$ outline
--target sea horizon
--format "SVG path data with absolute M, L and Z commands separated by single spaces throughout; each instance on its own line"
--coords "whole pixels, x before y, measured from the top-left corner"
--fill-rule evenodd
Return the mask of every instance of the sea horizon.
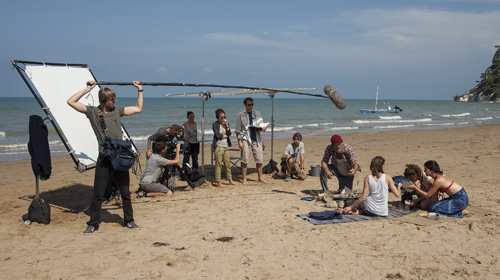
M 275 98 L 273 103 L 267 96 L 252 96 L 255 100 L 255 109 L 261 113 L 265 122 L 270 122 L 273 115 L 275 124 L 273 138 L 280 139 L 289 137 L 298 131 L 305 137 L 309 136 L 394 130 L 425 130 L 445 128 L 454 128 L 481 125 L 500 124 L 500 106 L 496 103 L 464 103 L 445 100 L 379 100 L 379 108 L 399 106 L 403 111 L 396 114 L 360 114 L 359 109 L 374 108 L 375 100 L 359 99 L 346 99 L 347 107 L 343 110 L 338 110 L 329 99 L 315 98 Z M 198 97 L 145 97 L 143 113 L 122 118 L 122 122 L 139 150 L 146 147 L 147 137 L 155 132 L 158 128 L 175 124 L 181 125 L 187 121 L 185 112 L 193 110 L 198 127 L 198 137 L 201 142 L 201 118 L 204 110 L 205 143 L 211 143 L 213 135 L 211 125 L 215 120 L 214 111 L 218 108 L 225 109 L 230 125 L 234 128 L 237 113 L 245 109 L 242 102 L 246 95 L 235 97 L 213 97 L 204 102 Z M 45 118 L 45 114 L 34 97 L 0 97 L 0 116 L 4 120 L 0 128 L 0 162 L 30 158 L 27 148 L 27 144 L 29 140 L 28 123 L 29 116 L 35 114 Z M 68 154 L 62 142 L 50 121 L 46 121 L 49 131 L 49 143 L 52 156 Z M 128 97 L 118 97 L 117 105 L 130 106 L 135 104 L 136 98 Z M 271 128 L 267 132 L 262 134 L 264 139 L 271 139 Z M 274 102 L 274 116 L 272 106 Z

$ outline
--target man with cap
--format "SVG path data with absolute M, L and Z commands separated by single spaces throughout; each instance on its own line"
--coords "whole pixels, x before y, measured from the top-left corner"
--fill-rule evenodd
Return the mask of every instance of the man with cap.
M 333 135 L 331 138 L 331 144 L 329 144 L 325 150 L 323 158 L 321 162 L 320 181 L 324 192 L 328 192 L 327 179 L 332 179 L 335 175 L 339 182 L 339 191 L 341 192 L 346 187 L 352 190 L 353 182 L 357 171 L 361 171 L 361 169 L 354 151 L 350 145 L 344 144 L 340 135 Z M 331 158 L 331 162 L 329 165 L 328 163 Z

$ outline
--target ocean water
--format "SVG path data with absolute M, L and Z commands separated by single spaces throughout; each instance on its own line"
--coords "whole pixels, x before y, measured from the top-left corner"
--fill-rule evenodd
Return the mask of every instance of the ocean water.
M 265 122 L 270 122 L 273 110 L 275 124 L 273 137 L 277 139 L 291 137 L 295 132 L 299 132 L 305 137 L 315 135 L 325 135 L 371 131 L 428 129 L 449 128 L 493 124 L 500 124 L 500 104 L 490 103 L 458 103 L 451 101 L 393 100 L 387 101 L 379 100 L 379 108 L 389 105 L 402 108 L 403 112 L 396 114 L 360 114 L 359 109 L 374 108 L 374 100 L 346 100 L 348 106 L 343 110 L 337 109 L 329 99 L 317 98 L 275 98 L 273 103 L 267 96 L 259 97 L 254 96 L 255 110 L 261 112 Z M 244 110 L 243 102 L 244 96 L 232 97 L 221 97 L 217 96 L 209 99 L 204 102 L 198 97 L 145 98 L 143 113 L 122 118 L 123 123 L 137 146 L 143 149 L 146 145 L 148 136 L 155 132 L 159 127 L 175 124 L 182 125 L 186 120 L 186 111 L 194 111 L 201 141 L 201 120 L 204 110 L 205 142 L 211 142 L 213 135 L 211 125 L 215 120 L 215 110 L 221 108 L 225 110 L 230 126 L 234 128 L 237 113 Z M 3 97 L 0 101 L 0 162 L 29 158 L 27 147 L 29 136 L 28 128 L 30 115 L 36 114 L 45 117 L 44 113 L 34 97 L 18 98 Z M 58 135 L 50 122 L 46 121 L 49 131 L 49 140 L 52 156 L 68 154 Z M 119 98 L 116 104 L 126 106 L 135 105 L 136 98 Z M 271 139 L 271 129 L 262 134 L 264 139 Z

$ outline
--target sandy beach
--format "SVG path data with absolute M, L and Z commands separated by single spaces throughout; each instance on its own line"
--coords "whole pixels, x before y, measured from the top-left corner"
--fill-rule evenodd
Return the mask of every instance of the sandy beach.
M 122 207 L 112 203 L 103 206 L 103 223 L 91 237 L 81 235 L 89 218 L 87 210 L 91 200 L 94 172 L 77 173 L 69 156 L 52 157 L 52 177 L 40 183 L 41 197 L 51 204 L 51 221 L 49 225 L 34 224 L 26 227 L 21 218 L 26 212 L 35 193 L 35 181 L 29 159 L 0 163 L 1 191 L 0 202 L 1 238 L 0 267 L 3 279 L 362 279 L 500 279 L 500 215 L 471 215 L 461 219 L 451 219 L 429 226 L 421 226 L 392 219 L 323 225 L 314 225 L 296 216 L 314 211 L 329 210 L 299 198 L 320 193 L 319 177 L 307 177 L 306 181 L 275 179 L 270 175 L 264 175 L 269 184 L 258 183 L 254 162 L 249 163 L 249 184 L 220 189 L 208 184 L 193 191 L 182 181 L 177 181 L 178 188 L 173 198 L 133 198 L 134 217 L 141 230 L 135 231 L 122 227 Z M 500 197 L 497 193 L 500 177 L 497 165 L 500 160 L 500 126 L 479 126 L 467 128 L 340 134 L 355 150 L 363 171 L 353 185 L 361 190 L 372 157 L 379 155 L 386 159 L 385 171 L 392 176 L 402 175 L 406 163 L 418 163 L 421 167 L 426 160 L 435 159 L 447 175 L 465 188 L 469 195 L 470 205 L 500 213 Z M 329 143 L 329 135 L 304 138 L 306 167 L 320 163 L 325 148 Z M 289 139 L 274 140 L 274 158 L 277 162 L 292 135 Z M 204 154 L 208 181 L 214 179 L 208 145 Z M 139 179 L 131 173 L 131 191 L 136 192 Z M 265 163 L 270 160 L 271 144 L 266 140 Z M 239 169 L 232 168 L 234 179 L 241 181 Z M 329 180 L 330 189 L 338 188 L 337 179 Z M 143 169 L 145 165 L 145 152 L 142 150 Z M 398 200 L 390 193 L 390 200 Z

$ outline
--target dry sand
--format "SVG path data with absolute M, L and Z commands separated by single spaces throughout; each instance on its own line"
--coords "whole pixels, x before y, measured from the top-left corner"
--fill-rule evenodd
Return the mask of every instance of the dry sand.
M 255 165 L 250 162 L 249 185 L 218 189 L 210 184 L 191 192 L 184 182 L 178 181 L 179 189 L 172 198 L 133 198 L 134 216 L 141 229 L 136 231 L 122 227 L 122 208 L 114 204 L 104 206 L 101 228 L 89 237 L 81 235 L 89 218 L 86 208 L 90 205 L 94 172 L 77 173 L 69 156 L 54 157 L 51 179 L 40 183 L 41 196 L 52 205 L 50 225 L 33 224 L 27 228 L 20 218 L 26 212 L 35 192 L 35 182 L 29 160 L 1 163 L 0 230 L 0 268 L 2 279 L 337 279 L 500 279 L 500 224 L 499 215 L 472 216 L 425 227 L 392 219 L 315 226 L 299 218 L 297 214 L 326 210 L 299 198 L 321 191 L 318 177 L 309 177 L 304 181 L 292 180 L 288 183 L 265 174 L 268 184 L 257 183 Z M 355 149 L 363 170 L 356 188 L 362 188 L 363 177 L 368 174 L 369 161 L 378 154 L 386 159 L 385 172 L 393 176 L 401 175 L 406 163 L 423 164 L 426 160 L 435 159 L 447 175 L 466 188 L 472 205 L 500 213 L 498 186 L 500 177 L 498 165 L 500 161 L 500 125 L 454 129 L 342 134 L 343 140 Z M 317 136 L 304 139 L 306 150 L 306 165 L 319 164 L 330 136 Z M 274 141 L 274 160 L 278 160 L 286 144 L 292 139 Z M 138 178 L 131 174 L 131 192 L 138 188 Z M 266 141 L 265 162 L 270 158 L 270 144 Z M 234 179 L 242 180 L 238 169 L 233 168 Z M 214 179 L 209 165 L 206 169 L 209 181 Z M 335 179 L 328 182 L 331 188 L 339 187 Z M 206 152 L 205 163 L 210 165 L 210 155 Z

